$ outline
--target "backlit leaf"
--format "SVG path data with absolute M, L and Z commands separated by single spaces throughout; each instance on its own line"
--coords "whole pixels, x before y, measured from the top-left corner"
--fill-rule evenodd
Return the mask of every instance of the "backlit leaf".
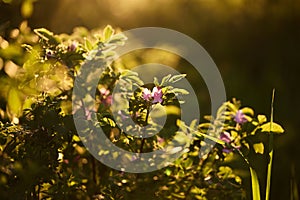
M 266 123 L 261 126 L 262 132 L 270 132 L 277 133 L 279 134 L 284 132 L 284 130 L 281 125 L 278 124 L 273 122 L 272 124 L 272 128 L 271 130 L 271 125 L 269 121 L 268 123 Z
M 264 147 L 263 143 L 255 143 L 257 144 L 253 144 L 254 151 L 257 153 L 262 154 L 264 153 Z
M 8 98 L 7 96 L 8 103 L 8 107 L 11 113 L 16 115 L 19 116 L 22 108 L 22 101 L 20 96 L 20 92 L 15 88 L 11 88 L 8 93 Z

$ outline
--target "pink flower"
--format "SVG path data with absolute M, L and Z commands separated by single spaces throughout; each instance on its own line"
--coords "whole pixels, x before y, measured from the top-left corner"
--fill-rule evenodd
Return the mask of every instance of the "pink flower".
M 105 88 L 100 88 L 102 89 L 99 89 L 100 94 L 102 95 L 102 99 L 101 102 L 106 106 L 110 106 L 112 103 L 112 95 L 110 95 L 110 90 L 109 90 Z
M 242 124 L 246 122 L 247 122 L 247 120 L 244 113 L 243 114 L 242 110 L 238 110 L 237 112 L 233 117 L 235 122 L 240 123 L 238 124 Z
M 161 145 L 166 141 L 162 138 L 157 136 L 157 142 L 160 146 Z
M 151 97 L 151 92 L 148 88 L 144 88 L 143 90 L 143 94 L 141 95 L 143 95 L 143 99 L 147 101 L 149 101 Z
M 227 132 L 222 132 L 220 135 L 220 139 L 225 142 L 228 143 L 232 142 L 231 141 L 231 137 L 229 133 Z
M 160 87 L 155 87 L 152 89 L 152 93 L 148 88 L 144 88 L 142 94 L 143 99 L 147 101 L 153 100 L 152 101 L 152 103 L 162 103 L 163 99 L 162 100 L 163 95 L 162 91 Z
M 72 52 L 76 51 L 77 47 L 77 43 L 74 41 L 68 46 L 67 50 Z
M 225 153 L 229 153 L 233 151 L 233 149 L 233 148 L 237 149 L 239 149 L 242 147 L 240 146 L 236 146 L 230 142 L 232 142 L 232 139 L 230 133 L 229 133 L 225 131 L 220 134 L 220 139 L 225 142 L 227 143 L 226 147 L 221 150 Z M 231 143 L 232 148 L 231 148 L 227 145 Z
M 111 92 L 109 90 L 105 88 L 102 88 L 99 90 L 101 95 L 106 96 Z
M 163 94 L 161 88 L 159 87 L 154 87 L 152 91 L 151 97 L 152 95 L 153 99 L 153 103 L 162 103 L 163 99 L 162 98 Z
M 111 105 L 113 100 L 112 99 L 112 95 L 108 95 L 110 96 L 105 97 L 102 101 L 103 104 L 107 106 L 110 106 Z

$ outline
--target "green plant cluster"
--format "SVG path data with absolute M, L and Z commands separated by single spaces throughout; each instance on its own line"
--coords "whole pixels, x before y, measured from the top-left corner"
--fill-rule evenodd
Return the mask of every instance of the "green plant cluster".
M 261 114 L 255 115 L 253 109 L 241 106 L 240 102 L 234 99 L 223 104 L 215 116 L 204 116 L 207 121 L 199 124 L 197 118 L 188 125 L 180 119 L 180 106 L 183 102 L 180 97 L 188 93 L 185 89 L 173 87 L 173 83 L 181 80 L 185 75 L 166 76 L 161 80 L 154 79 L 152 84 L 143 84 L 137 73 L 116 66 L 112 61 L 114 56 L 114 49 L 121 45 L 126 45 L 126 37 L 108 26 L 103 30 L 89 30 L 77 27 L 71 35 L 64 34 L 56 35 L 43 28 L 32 31 L 24 21 L 18 29 L 11 30 L 10 38 L 0 38 L 0 63 L 1 69 L 0 82 L 4 85 L 0 89 L 1 98 L 0 149 L 0 199 L 138 199 L 142 196 L 146 199 L 245 199 L 252 193 L 246 190 L 243 183 L 249 181 L 240 168 L 251 170 L 253 198 L 258 199 L 260 188 L 255 170 L 251 163 L 251 157 L 259 155 L 269 156 L 270 148 L 270 135 L 283 133 L 281 125 L 273 123 L 272 114 L 269 122 L 266 116 Z M 134 174 L 111 169 L 95 159 L 83 145 L 74 124 L 73 117 L 77 113 L 83 113 L 82 123 L 88 123 L 92 126 L 100 126 L 112 143 L 128 151 L 140 153 L 162 149 L 167 145 L 180 145 L 183 155 L 165 168 L 147 174 Z M 99 80 L 95 96 L 96 109 L 88 109 L 80 104 L 81 99 L 71 98 L 75 79 L 81 73 L 80 69 L 85 62 L 91 64 L 92 69 L 85 74 L 81 74 L 85 79 L 78 82 L 87 95 L 91 90 L 86 80 Z M 125 106 L 126 110 L 118 115 L 122 124 L 117 124 L 110 108 L 113 101 L 112 94 L 113 88 L 119 83 L 121 97 L 131 99 Z M 139 127 L 148 127 L 147 131 L 156 135 L 148 138 L 137 138 L 128 134 Z M 167 114 L 166 123 L 162 126 L 155 120 L 161 117 L 163 112 Z M 132 119 L 138 126 L 126 126 L 126 119 Z M 95 70 L 101 70 L 101 77 L 93 76 Z M 91 130 L 84 130 L 88 138 Z M 244 168 L 235 164 L 244 162 Z M 77 104 L 72 106 L 72 100 Z M 104 155 L 108 152 L 98 152 Z M 113 159 L 119 159 L 117 154 Z

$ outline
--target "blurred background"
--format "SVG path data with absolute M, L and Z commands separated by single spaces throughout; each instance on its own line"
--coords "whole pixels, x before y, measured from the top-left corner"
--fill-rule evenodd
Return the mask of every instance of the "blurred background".
M 298 114 L 300 110 L 298 106 L 300 95 L 298 88 L 300 41 L 300 0 L 263 0 L 259 1 L 247 0 L 184 0 L 173 1 L 169 0 L 160 1 L 156 0 L 88 0 L 84 1 L 74 0 L 15 0 L 1 0 L 0 5 L 0 33 L 2 37 L 7 37 L 10 31 L 19 26 L 24 19 L 28 20 L 29 26 L 33 28 L 44 27 L 57 34 L 64 33 L 71 33 L 74 27 L 83 26 L 89 29 L 104 27 L 108 24 L 126 30 L 134 28 L 150 26 L 169 28 L 183 33 L 198 41 L 209 53 L 221 72 L 226 89 L 228 101 L 234 97 L 242 101 L 242 105 L 253 107 L 257 113 L 270 114 L 270 106 L 272 89 L 276 87 L 274 120 L 285 127 L 285 134 L 275 138 L 275 155 L 273 169 L 271 199 L 289 199 L 292 181 L 300 180 L 300 160 L 298 155 L 300 148 L 300 135 L 296 129 L 299 122 Z M 203 103 L 200 110 L 204 114 L 208 114 L 209 96 L 199 85 L 198 94 Z M 262 179 L 262 185 L 264 185 L 265 163 L 261 162 L 262 167 L 259 173 Z M 198 80 L 191 80 L 196 88 Z

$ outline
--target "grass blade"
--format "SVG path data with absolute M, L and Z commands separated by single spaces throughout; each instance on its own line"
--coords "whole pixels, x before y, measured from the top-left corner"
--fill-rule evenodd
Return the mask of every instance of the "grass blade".
M 241 156 L 245 161 L 249 167 L 250 171 L 251 178 L 252 194 L 252 199 L 255 200 L 259 200 L 261 199 L 260 192 L 259 180 L 256 172 L 251 166 L 248 160 L 239 149 L 235 149 Z
M 273 159 L 273 132 L 270 132 L 269 135 L 269 143 L 268 147 L 269 157 L 268 167 L 267 171 L 266 192 L 265 200 L 269 200 L 270 196 L 271 180 L 272 165 Z M 273 118 L 273 108 L 275 92 L 275 89 L 273 89 L 272 95 L 271 106 L 270 123 L 270 130 L 272 130 Z
M 260 190 L 259 181 L 257 175 L 255 171 L 252 167 L 249 166 L 250 170 L 251 179 L 252 191 L 252 199 L 255 200 L 260 200 L 261 198 L 260 194 Z

